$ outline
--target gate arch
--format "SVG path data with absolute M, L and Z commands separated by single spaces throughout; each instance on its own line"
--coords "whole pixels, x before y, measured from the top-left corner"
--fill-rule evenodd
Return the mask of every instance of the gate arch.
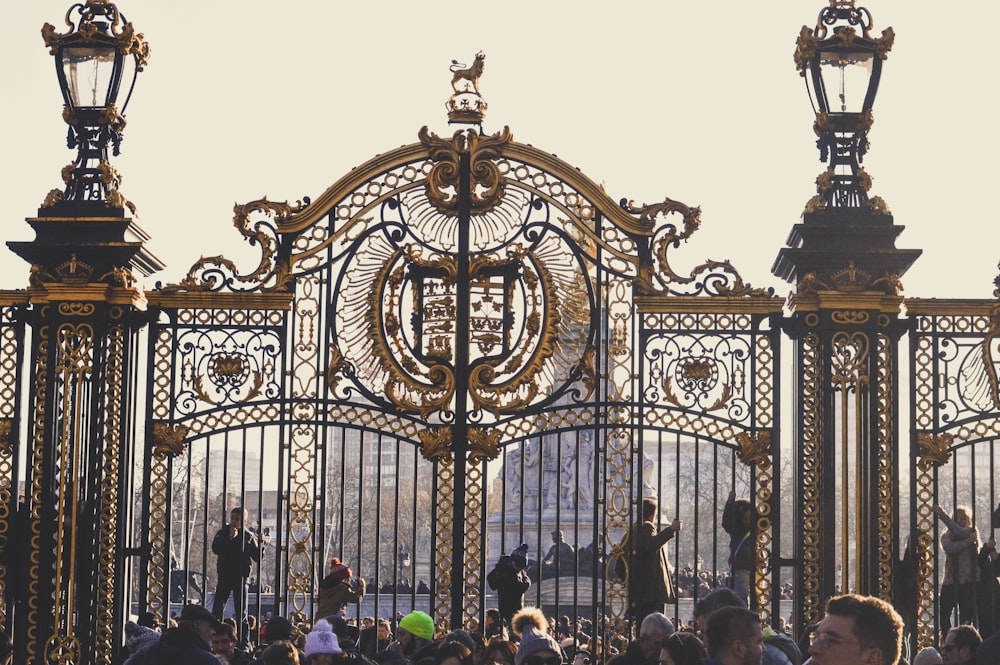
M 193 549 L 180 532 L 196 522 L 206 543 L 233 504 L 248 505 L 251 523 L 270 537 L 254 601 L 289 616 L 311 618 L 320 560 L 335 552 L 379 589 L 358 613 L 427 609 L 442 626 L 476 626 L 494 602 L 484 579 L 497 557 L 523 541 L 530 545 L 535 585 L 528 597 L 536 604 L 593 618 L 626 613 L 625 584 L 606 575 L 641 498 L 655 491 L 675 515 L 688 511 L 682 485 L 700 493 L 711 508 L 692 509 L 692 558 L 710 562 L 713 582 L 723 560 L 714 522 L 729 486 L 752 492 L 759 514 L 757 591 L 765 598 L 779 574 L 773 558 L 777 504 L 777 338 L 782 300 L 746 284 L 728 262 L 707 261 L 683 277 L 670 266 L 669 255 L 699 227 L 701 211 L 671 200 L 648 206 L 613 202 L 594 182 L 554 156 L 515 141 L 507 128 L 489 137 L 468 129 L 442 139 L 424 128 L 417 143 L 382 154 L 353 170 L 318 197 L 289 204 L 263 199 L 235 207 L 234 226 L 261 253 L 257 266 L 244 274 L 224 256 L 201 259 L 182 281 L 148 294 L 159 319 L 150 327 L 147 515 L 149 538 L 139 583 L 147 606 L 165 614 L 172 599 L 208 601 L 213 578 L 211 555 L 176 557 Z M 682 474 L 687 458 L 725 468 L 725 481 L 703 482 Z M 546 559 L 547 537 L 561 530 L 573 555 Z M 199 592 L 188 580 L 194 572 L 205 576 Z M 640 483 L 648 457 L 654 470 Z

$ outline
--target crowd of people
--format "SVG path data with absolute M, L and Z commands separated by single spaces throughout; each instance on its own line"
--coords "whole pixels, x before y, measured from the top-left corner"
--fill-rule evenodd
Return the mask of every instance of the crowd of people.
M 994 620 L 1000 613 L 984 611 L 977 602 L 989 577 L 996 586 L 1000 563 L 995 541 L 991 537 L 981 548 L 970 510 L 959 505 L 951 516 L 937 506 L 933 511 L 948 529 L 941 538 L 946 560 L 940 595 L 942 632 L 939 644 L 905 658 L 903 637 L 908 623 L 891 604 L 873 597 L 845 593 L 828 600 L 823 620 L 806 628 L 795 642 L 783 618 L 774 626 L 763 626 L 759 615 L 749 608 L 754 559 L 749 546 L 755 539 L 751 505 L 730 493 L 721 524 L 730 538 L 730 575 L 711 579 L 688 568 L 673 572 L 664 546 L 684 529 L 678 518 L 660 529 L 656 501 L 642 500 L 640 521 L 633 524 L 617 555 L 614 572 L 625 583 L 628 601 L 627 620 L 604 617 L 598 620 L 547 617 L 539 608 L 524 607 L 524 597 L 533 582 L 526 570 L 528 545 L 522 544 L 500 558 L 486 578 L 499 606 L 485 611 L 483 624 L 447 632 L 423 611 L 387 618 L 363 617 L 359 622 L 345 617 L 345 608 L 364 599 L 367 584 L 336 556 L 318 586 L 317 615 L 270 616 L 259 629 L 238 599 L 257 551 L 252 534 L 242 529 L 247 513 L 236 507 L 212 544 L 219 559 L 219 586 L 213 610 L 190 603 L 164 627 L 149 613 L 126 625 L 124 665 L 290 665 L 626 665 L 895 665 L 910 662 L 914 665 L 1000 665 L 1000 635 Z M 691 622 L 674 624 L 662 611 L 685 592 L 696 598 Z M 234 595 L 235 615 L 222 620 L 228 595 Z M 957 610 L 958 626 L 950 623 L 952 612 Z M 555 553 L 562 535 L 554 531 Z
M 663 612 L 649 612 L 639 624 L 603 618 L 598 626 L 587 620 L 548 617 L 538 608 L 524 607 L 515 612 L 507 625 L 496 608 L 487 611 L 484 623 L 472 630 L 443 631 L 425 612 L 415 611 L 389 619 L 363 618 L 358 623 L 339 613 L 310 622 L 304 617 L 272 616 L 243 643 L 238 637 L 235 617 L 221 621 L 205 607 L 190 603 L 164 627 L 149 614 L 127 625 L 125 642 L 128 654 L 122 665 L 567 665 L 805 665 L 894 665 L 901 662 L 903 621 L 890 604 L 876 598 L 848 594 L 829 599 L 824 619 L 807 630 L 798 644 L 785 632 L 763 625 L 758 614 L 748 609 L 734 590 L 718 588 L 696 604 L 690 624 L 675 625 Z M 961 625 L 949 629 L 940 653 L 928 648 L 914 656 L 912 665 L 996 663 L 973 626 Z

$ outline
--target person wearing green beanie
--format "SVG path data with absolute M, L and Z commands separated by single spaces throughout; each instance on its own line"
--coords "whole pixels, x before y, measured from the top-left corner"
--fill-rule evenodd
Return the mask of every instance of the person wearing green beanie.
M 433 619 L 427 614 L 421 611 L 414 611 L 400 619 L 397 639 L 402 655 L 406 657 L 409 665 L 433 665 L 437 644 L 433 641 L 435 630 Z

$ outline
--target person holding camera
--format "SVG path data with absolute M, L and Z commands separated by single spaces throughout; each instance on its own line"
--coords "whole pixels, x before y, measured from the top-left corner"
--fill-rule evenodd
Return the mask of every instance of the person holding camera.
M 328 573 L 319 584 L 319 598 L 315 621 L 334 615 L 338 615 L 347 604 L 358 603 L 363 599 L 366 589 L 364 579 L 360 577 L 353 577 L 351 569 L 337 557 L 331 557 L 329 565 Z

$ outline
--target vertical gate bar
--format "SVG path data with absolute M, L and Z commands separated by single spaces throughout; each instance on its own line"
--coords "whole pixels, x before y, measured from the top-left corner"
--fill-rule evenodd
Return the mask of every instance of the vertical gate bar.
M 464 614 L 465 528 L 466 457 L 468 429 L 468 390 L 470 311 L 470 251 L 471 189 L 470 154 L 463 150 L 459 155 L 459 178 L 457 195 L 459 199 L 456 292 L 455 379 L 455 419 L 452 430 L 453 476 L 455 496 L 452 508 L 452 536 L 451 551 L 452 563 L 451 590 L 452 604 L 450 620 L 451 629 L 462 627 L 462 618 Z
M 781 355 L 780 314 L 775 314 L 770 318 L 769 333 L 767 337 L 771 354 L 771 365 L 770 369 L 772 418 L 769 424 L 772 438 L 773 478 L 773 488 L 771 501 L 772 529 L 773 534 L 770 571 L 772 592 L 771 599 L 772 616 L 781 616 L 782 576 L 783 565 L 782 550 L 783 516 L 781 511 L 782 465 L 782 446 L 781 433 L 783 429 L 781 407 L 783 394 L 781 380 L 782 369 Z

